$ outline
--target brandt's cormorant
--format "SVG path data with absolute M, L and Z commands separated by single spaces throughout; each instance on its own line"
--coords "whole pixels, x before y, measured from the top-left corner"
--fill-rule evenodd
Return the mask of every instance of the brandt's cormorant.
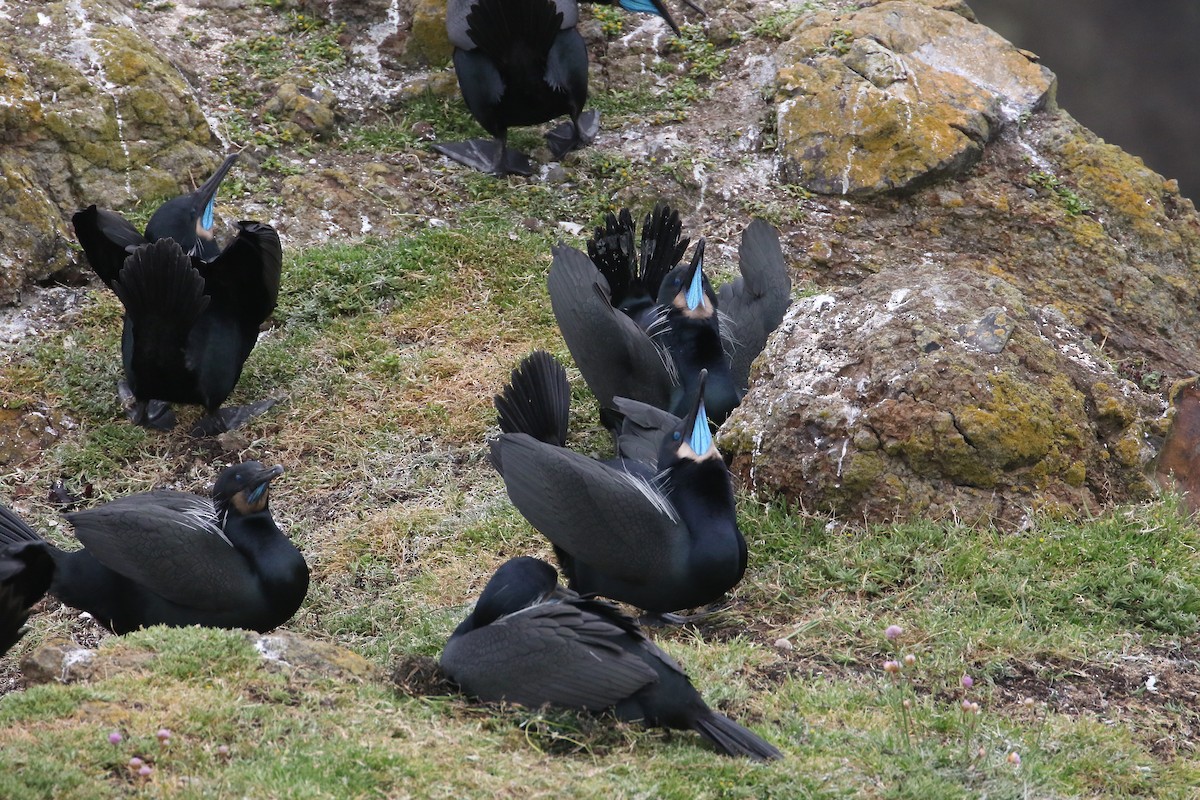
M 269 399 L 244 407 L 220 408 L 236 385 L 245 362 L 256 343 L 260 326 L 275 308 L 280 284 L 282 253 L 278 235 L 271 226 L 256 222 L 240 222 L 238 236 L 222 250 L 213 236 L 213 201 L 219 184 L 237 156 L 233 154 L 198 190 L 166 202 L 154 213 L 143 236 L 118 213 L 91 206 L 71 218 L 78 238 L 94 271 L 126 307 L 121 345 L 125 379 L 121 394 L 132 397 L 131 418 L 139 424 L 166 429 L 174 426 L 174 415 L 163 401 L 202 405 L 209 414 L 196 426 L 196 434 L 212 434 L 237 427 L 274 403 Z
M 551 541 L 570 588 L 584 594 L 600 594 L 658 614 L 714 603 L 741 580 L 747 564 L 747 546 L 738 526 L 730 477 L 710 434 L 701 395 L 684 420 L 645 404 L 619 399 L 618 410 L 626 416 L 625 430 L 618 439 L 618 459 L 605 463 L 564 448 L 570 390 L 564 369 L 552 356 L 539 350 L 525 359 L 512 375 L 511 384 L 495 399 L 502 434 L 491 442 L 491 461 L 503 477 L 510 499 L 527 520 Z
M 750 366 L 790 303 L 790 281 L 775 229 L 762 220 L 753 220 L 744 232 L 739 250 L 741 275 L 714 292 L 703 271 L 704 239 L 697 243 L 691 264 L 679 264 L 688 241 L 679 237 L 678 213 L 660 204 L 643 222 L 641 254 L 635 257 L 632 217 L 624 209 L 588 242 L 590 258 L 574 248 L 557 245 L 547 283 L 553 310 L 563 336 L 587 384 L 600 401 L 602 421 L 612 429 L 620 429 L 613 397 L 627 397 L 683 415 L 693 403 L 700 369 L 708 369 L 705 403 L 710 418 L 719 425 L 738 404 L 747 389 Z
M 54 570 L 54 563 L 49 554 L 36 546 L 20 545 L 0 548 L 0 656 L 4 655 L 23 635 L 23 626 L 27 620 L 30 608 L 44 595 L 50 586 Z
M 577 30 L 578 12 L 577 0 L 448 0 L 447 30 L 454 49 L 453 58 L 460 89 L 470 113 L 494 139 L 435 144 L 434 149 L 471 168 L 497 175 L 531 175 L 534 168 L 527 154 L 507 148 L 507 132 L 510 127 L 540 124 L 565 114 L 571 119 L 546 133 L 547 143 L 557 159 L 592 142 L 598 130 L 598 113 L 583 111 L 588 96 L 588 57 L 584 40 Z M 678 30 L 661 0 L 618 0 L 625 9 L 662 16 L 674 30 Z
M 546 704 L 590 711 L 612 710 L 619 719 L 651 726 L 695 730 L 723 754 L 764 761 L 783 757 L 776 748 L 751 731 L 709 708 L 679 665 L 645 636 L 636 622 L 607 602 L 583 598 L 559 586 L 553 567 L 537 559 L 520 556 L 503 564 L 488 582 L 471 614 L 458 626 L 446 644 L 440 662 L 445 672 L 468 694 L 489 702 L 507 701 L 535 708 Z
M 89 612 L 97 622 L 119 634 L 156 624 L 270 630 L 288 621 L 300 606 L 308 589 L 309 570 L 302 554 L 278 528 L 269 510 L 269 483 L 284 470 L 252 461 L 225 468 L 214 483 L 211 500 L 185 492 L 159 490 L 132 495 L 94 508 L 65 515 L 84 547 L 68 553 L 48 543 L 9 508 L 0 503 L 0 545 L 14 544 L 43 549 L 53 558 L 56 569 L 50 593 L 70 606 Z

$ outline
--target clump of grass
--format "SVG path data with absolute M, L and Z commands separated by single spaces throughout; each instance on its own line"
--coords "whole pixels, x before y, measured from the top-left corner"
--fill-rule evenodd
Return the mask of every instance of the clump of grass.
M 1077 216 L 1091 210 L 1091 205 L 1057 177 L 1042 170 L 1033 170 L 1028 173 L 1027 178 L 1029 185 L 1053 197 L 1069 216 Z

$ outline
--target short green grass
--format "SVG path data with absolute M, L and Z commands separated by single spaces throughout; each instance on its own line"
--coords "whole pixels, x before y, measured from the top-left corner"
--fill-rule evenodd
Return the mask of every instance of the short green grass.
M 712 705 L 751 726 L 786 752 L 785 760 L 765 767 L 716 756 L 689 733 L 650 731 L 570 712 L 477 706 L 440 688 L 412 697 L 383 678 L 398 662 L 436 655 L 495 567 L 515 554 L 550 555 L 547 545 L 514 510 L 487 459 L 486 437 L 495 432 L 491 398 L 523 355 L 540 346 L 571 362 L 549 311 L 544 282 L 553 243 L 583 244 L 557 222 L 590 226 L 624 202 L 639 216 L 683 176 L 636 163 L 598 146 L 568 157 L 558 183 L 494 179 L 460 169 L 412 178 L 440 194 L 442 227 L 418 218 L 396 238 L 342 241 L 287 251 L 279 306 L 231 402 L 278 395 L 280 404 L 233 437 L 204 441 L 131 427 L 115 401 L 121 307 L 106 291 L 93 290 L 69 318 L 19 344 L 0 376 L 0 405 L 67 421 L 56 444 L 0 472 L 0 492 L 61 545 L 73 540 L 46 496 L 55 478 L 77 493 L 92 485 L 92 503 L 161 485 L 204 492 L 221 464 L 252 457 L 286 466 L 272 497 L 275 516 L 304 551 L 314 574 L 308 599 L 288 627 L 312 639 L 342 645 L 370 661 L 381 677 L 353 678 L 266 665 L 239 632 L 156 629 L 100 642 L 103 670 L 87 683 L 37 685 L 0 697 L 0 797 L 341 798 L 413 797 L 896 798 L 1192 798 L 1200 782 L 1194 666 L 1200 617 L 1200 531 L 1172 499 L 1120 510 L 1076 524 L 1036 517 L 1021 533 L 929 523 L 866 527 L 814 517 L 764 498 L 739 495 L 740 522 L 750 544 L 750 568 L 725 609 L 697 628 L 655 630 L 652 635 L 684 666 Z M 647 76 L 594 93 L 593 102 L 614 126 L 685 116 L 708 95 L 726 52 L 710 46 L 701 28 L 690 26 L 678 52 L 698 74 L 656 85 Z M 424 93 L 388 119 L 346 122 L 338 149 L 424 157 L 429 144 L 414 126 L 427 121 L 441 139 L 482 135 L 458 100 Z M 70 610 L 48 601 L 33 617 L 29 635 L 0 665 L 2 675 L 48 639 L 96 634 Z M 316 65 L 335 59 L 326 28 L 283 13 L 295 4 L 263 0 L 283 36 Z M 572 446 L 603 457 L 609 446 L 589 394 L 573 371 Z M 784 225 L 803 211 L 807 196 L 780 195 L 732 202 L 730 216 L 765 215 Z M 271 152 L 264 171 L 283 175 L 288 145 L 263 121 L 242 131 Z M 265 73 L 278 66 L 278 48 L 258 38 L 229 53 Z M 742 36 L 774 39 L 813 2 L 774 12 Z M 215 89 L 248 117 L 258 89 L 232 81 Z M 146 778 L 128 766 L 134 756 L 153 767 Z M 526 130 L 514 142 L 537 148 L 537 131 Z M 713 270 L 727 273 L 731 266 L 712 248 Z M 883 636 L 893 623 L 905 629 L 893 642 Z M 166 746 L 154 734 L 164 726 L 173 732 Z M 182 430 L 197 413 L 181 409 Z

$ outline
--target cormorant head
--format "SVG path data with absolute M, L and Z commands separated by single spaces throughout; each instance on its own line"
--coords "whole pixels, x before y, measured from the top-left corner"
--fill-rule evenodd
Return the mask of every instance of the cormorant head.
M 209 261 L 215 258 L 220 252 L 213 233 L 215 196 L 219 186 L 238 156 L 235 152 L 228 156 L 212 176 L 193 192 L 169 200 L 157 209 L 147 225 L 146 238 L 152 242 L 164 238 L 171 238 L 178 242 L 187 254 Z
M 509 560 L 498 568 L 483 590 L 473 612 L 459 627 L 469 630 L 486 625 L 503 616 L 514 613 L 538 603 L 561 592 L 556 571 L 552 566 L 539 559 L 531 557 L 518 557 Z
M 621 7 L 629 12 L 654 14 L 661 17 L 668 25 L 676 35 L 680 35 L 680 30 L 662 0 L 618 0 Z
M 269 500 L 269 483 L 284 472 L 283 466 L 266 467 L 258 461 L 249 461 L 225 468 L 218 477 L 212 491 L 214 504 L 221 519 L 232 509 L 240 515 L 247 515 L 261 512 L 267 509 Z
M 713 458 L 720 459 L 720 455 L 713 441 L 704 402 L 704 390 L 709 370 L 701 369 L 699 376 L 695 399 L 689 413 L 680 422 L 664 439 L 660 447 L 658 466 L 661 470 L 681 460 L 697 462 Z
M 703 272 L 703 258 L 705 247 L 705 239 L 701 238 L 698 242 L 690 265 L 676 267 L 666 276 L 660 289 L 659 302 L 673 308 L 685 317 L 692 319 L 710 319 L 716 314 L 715 293 Z

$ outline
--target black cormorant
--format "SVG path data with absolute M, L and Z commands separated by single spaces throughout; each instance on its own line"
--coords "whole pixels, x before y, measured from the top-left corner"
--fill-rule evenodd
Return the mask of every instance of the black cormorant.
M 740 581 L 747 565 L 747 545 L 737 525 L 735 502 L 729 473 L 712 440 L 701 395 L 684 420 L 646 404 L 620 400 L 618 410 L 634 417 L 618 440 L 618 458 L 605 463 L 564 448 L 570 390 L 564 369 L 550 354 L 539 351 L 527 357 L 513 373 L 510 385 L 495 399 L 502 434 L 491 442 L 491 461 L 503 477 L 509 497 L 526 519 L 551 542 L 571 589 L 586 594 L 600 594 L 658 614 L 701 606 L 716 601 Z
M 706 411 L 717 425 L 737 406 L 748 387 L 750 366 L 790 304 L 790 281 L 775 229 L 762 220 L 753 220 L 743 233 L 740 250 L 740 276 L 714 292 L 703 270 L 704 240 L 698 242 L 690 264 L 679 264 L 689 240 L 679 237 L 678 213 L 661 204 L 644 220 L 640 255 L 634 256 L 632 217 L 624 209 L 588 242 L 590 257 L 573 248 L 558 244 L 547 282 L 555 318 L 581 374 L 600 402 L 602 422 L 617 431 L 621 420 L 612 399 L 621 395 L 681 414 L 693 403 L 699 370 L 708 369 Z
M 153 214 L 144 237 L 118 213 L 92 206 L 72 216 L 76 234 L 94 271 L 119 297 L 125 308 L 122 355 L 125 377 L 121 393 L 132 398 L 131 418 L 139 424 L 163 429 L 174 426 L 174 415 L 163 401 L 202 405 L 209 414 L 196 426 L 196 434 L 212 434 L 237 427 L 275 402 L 269 399 L 248 406 L 220 408 L 239 380 L 243 365 L 257 341 L 260 326 L 276 307 L 283 257 L 279 237 L 271 226 L 257 222 L 240 222 L 238 236 L 223 249 L 219 249 L 212 233 L 213 198 L 220 182 L 237 156 L 229 156 L 214 175 L 194 192 L 168 201 Z
M 35 545 L 13 545 L 0 548 L 0 656 L 4 655 L 23 635 L 23 627 L 28 618 L 30 608 L 46 593 L 50 586 L 54 571 L 54 564 L 50 555 Z
M 645 636 L 636 622 L 605 601 L 583 598 L 559 586 L 553 567 L 537 559 L 520 556 L 503 564 L 488 582 L 471 614 L 458 626 L 446 644 L 440 662 L 443 670 L 468 694 L 488 702 L 508 701 L 535 708 L 547 704 L 596 712 L 611 709 L 618 718 L 651 726 L 695 730 L 723 754 L 765 761 L 783 757 L 780 751 L 751 731 L 709 708 L 679 665 Z
M 447 31 L 454 47 L 453 58 L 460 89 L 470 113 L 493 138 L 434 144 L 436 150 L 469 167 L 496 175 L 531 175 L 534 168 L 528 156 L 507 146 L 507 134 L 509 127 L 539 124 L 566 114 L 571 119 L 546 133 L 547 143 L 557 159 L 592 142 L 598 130 L 598 113 L 584 110 L 588 94 L 588 57 L 584 40 L 576 29 L 579 8 L 575 0 L 448 0 Z M 678 31 L 662 0 L 618 0 L 625 9 L 659 15 Z
M 119 634 L 156 624 L 175 626 L 197 625 L 267 631 L 285 623 L 299 608 L 307 592 L 310 574 L 304 557 L 276 525 L 269 508 L 269 483 L 284 470 L 251 461 L 225 468 L 214 483 L 211 500 L 189 493 L 161 489 L 132 495 L 97 507 L 65 515 L 84 547 L 68 553 L 47 542 L 9 508 L 0 503 L 0 544 L 40 548 L 52 556 L 56 569 L 50 593 L 68 605 L 89 612 L 97 622 Z

